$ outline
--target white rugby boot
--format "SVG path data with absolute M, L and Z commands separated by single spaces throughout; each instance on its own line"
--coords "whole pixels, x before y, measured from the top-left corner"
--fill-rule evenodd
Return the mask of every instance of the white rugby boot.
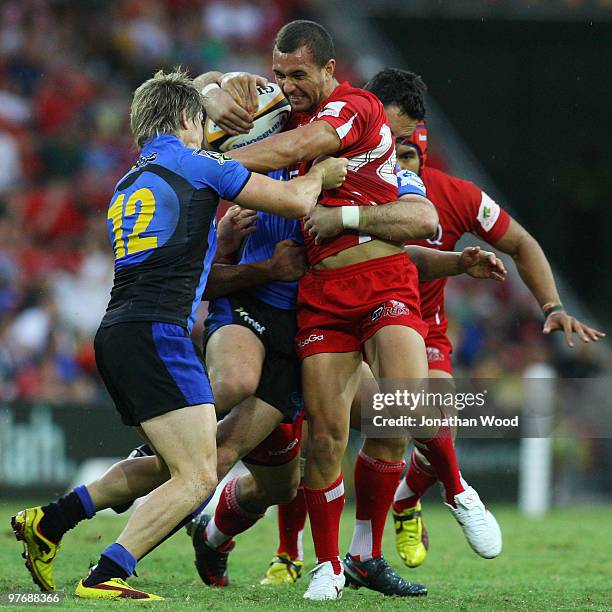
M 489 559 L 497 557 L 502 552 L 502 536 L 500 528 L 494 516 L 485 507 L 478 494 L 472 487 L 468 487 L 466 490 L 454 497 L 457 508 L 453 508 L 450 504 L 445 503 L 461 527 L 470 546 L 481 557 Z
M 345 582 L 345 577 L 343 572 L 337 575 L 334 572 L 332 562 L 328 561 L 319 564 L 310 572 L 311 578 L 308 588 L 303 597 L 308 600 L 314 601 L 337 600 L 342 597 L 343 589 Z

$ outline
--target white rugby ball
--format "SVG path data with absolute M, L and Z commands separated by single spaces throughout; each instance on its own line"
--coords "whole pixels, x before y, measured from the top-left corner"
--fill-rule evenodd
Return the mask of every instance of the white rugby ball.
M 278 85 L 273 82 L 264 87 L 258 86 L 259 107 L 253 121 L 254 126 L 248 133 L 234 136 L 228 134 L 211 120 L 207 118 L 205 124 L 205 139 L 210 148 L 222 152 L 227 152 L 259 141 L 281 131 L 287 122 L 290 112 L 290 105 Z

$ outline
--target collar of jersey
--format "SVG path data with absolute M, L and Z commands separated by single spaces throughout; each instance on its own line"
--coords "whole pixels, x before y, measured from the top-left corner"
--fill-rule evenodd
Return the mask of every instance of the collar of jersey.
M 141 151 L 141 154 L 145 154 L 149 150 L 160 145 L 177 144 L 184 146 L 183 144 L 177 136 L 170 134 L 163 133 L 153 137 L 146 141 Z
M 344 81 L 339 83 L 336 87 L 331 93 L 311 114 L 304 113 L 311 117 L 316 115 L 324 108 L 326 104 L 336 96 L 343 93 L 346 90 L 352 88 L 348 81 Z

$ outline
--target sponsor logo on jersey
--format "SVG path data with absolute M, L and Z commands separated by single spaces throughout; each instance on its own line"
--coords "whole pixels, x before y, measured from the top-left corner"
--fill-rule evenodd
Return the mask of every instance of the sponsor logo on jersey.
M 149 163 L 151 163 L 157 159 L 158 154 L 157 152 L 153 152 L 153 153 L 147 156 L 140 156 L 135 163 L 133 167 L 134 168 L 141 167 Z
M 299 439 L 296 438 L 290 442 L 285 448 L 277 450 L 269 450 L 268 453 L 269 456 L 279 456 L 288 453 L 299 443 Z
M 240 316 L 242 320 L 253 328 L 258 334 L 262 334 L 266 331 L 266 327 L 254 319 L 245 309 L 241 307 L 234 310 Z
M 439 246 L 442 245 L 443 230 L 441 225 L 439 223 L 436 231 L 436 235 L 432 238 L 426 239 L 426 242 L 430 244 Z
M 309 337 L 302 341 L 298 342 L 298 346 L 299 348 L 303 348 L 307 345 L 315 342 L 322 341 L 325 337 L 321 334 L 312 333 Z
M 324 108 L 317 114 L 317 118 L 328 116 L 339 117 L 342 109 L 347 103 L 344 101 L 334 101 L 326 104 Z
M 374 322 L 384 317 L 397 317 L 410 314 L 409 310 L 403 302 L 395 300 L 391 300 L 386 302 L 374 310 L 371 316 L 371 320 Z
M 499 217 L 500 212 L 500 208 L 498 204 L 484 192 L 482 192 L 482 198 L 477 217 L 477 219 L 482 227 L 487 232 L 491 230 Z
M 202 149 L 198 149 L 192 154 L 210 158 L 216 161 L 222 166 L 226 161 L 230 161 L 231 159 L 230 157 L 222 153 L 214 151 L 210 151 Z
M 428 363 L 429 362 L 443 361 L 444 357 L 442 353 L 439 348 L 433 347 L 426 347 Z

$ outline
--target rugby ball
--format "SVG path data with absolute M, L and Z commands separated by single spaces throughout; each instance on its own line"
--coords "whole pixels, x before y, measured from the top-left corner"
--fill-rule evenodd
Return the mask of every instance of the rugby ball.
M 257 86 L 259 106 L 253 122 L 255 126 L 246 134 L 231 136 L 207 117 L 205 124 L 205 139 L 210 149 L 226 152 L 257 142 L 281 131 L 289 118 L 290 110 L 290 105 L 278 85 L 270 82 L 266 87 Z

